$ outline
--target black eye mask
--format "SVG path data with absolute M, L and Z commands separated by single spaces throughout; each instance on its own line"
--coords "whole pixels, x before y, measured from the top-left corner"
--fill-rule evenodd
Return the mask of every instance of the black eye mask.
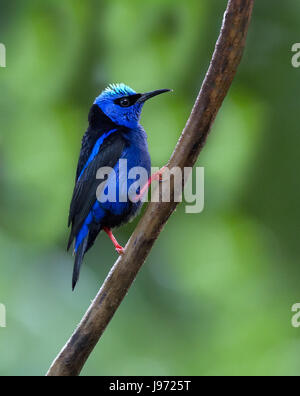
M 135 104 L 137 101 L 142 95 L 140 94 L 134 94 L 136 95 L 125 96 L 121 98 L 114 100 L 114 103 L 122 107 L 129 107 Z

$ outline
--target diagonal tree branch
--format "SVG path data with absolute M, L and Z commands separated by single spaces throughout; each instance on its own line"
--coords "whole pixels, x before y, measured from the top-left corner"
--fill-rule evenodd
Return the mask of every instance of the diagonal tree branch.
M 171 185 L 171 203 L 150 203 L 144 215 L 126 246 L 125 254 L 116 261 L 100 290 L 77 328 L 67 343 L 54 361 L 46 376 L 72 376 L 79 375 L 86 361 L 127 293 L 139 270 L 143 264 L 159 234 L 178 204 L 172 201 L 174 190 Z M 241 60 L 252 12 L 254 0 L 229 0 L 225 14 L 219 38 L 206 76 L 190 116 L 168 164 L 170 169 L 176 166 L 181 168 L 194 166 L 200 152 L 204 145 L 209 132 L 219 109 L 230 87 Z

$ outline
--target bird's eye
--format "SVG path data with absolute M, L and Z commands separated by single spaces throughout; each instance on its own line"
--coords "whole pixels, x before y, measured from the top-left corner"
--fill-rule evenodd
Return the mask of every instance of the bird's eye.
M 130 105 L 130 100 L 127 98 L 122 98 L 119 103 L 120 103 L 120 106 L 125 107 L 131 106 Z

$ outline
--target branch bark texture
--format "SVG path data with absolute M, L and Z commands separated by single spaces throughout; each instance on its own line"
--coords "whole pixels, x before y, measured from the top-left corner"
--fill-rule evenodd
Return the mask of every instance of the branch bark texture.
M 177 206 L 172 200 L 168 203 L 150 203 L 148 207 L 126 246 L 125 254 L 118 259 L 112 268 L 101 288 L 79 325 L 67 343 L 54 361 L 46 376 L 74 376 L 79 375 L 86 361 L 124 298 L 166 222 Z M 239 64 L 241 60 L 253 7 L 254 0 L 229 0 L 223 21 L 221 30 L 209 68 L 189 118 L 167 166 L 171 169 L 175 167 L 193 167 L 204 145 L 210 129 L 235 76 Z M 171 198 L 174 193 L 171 185 Z

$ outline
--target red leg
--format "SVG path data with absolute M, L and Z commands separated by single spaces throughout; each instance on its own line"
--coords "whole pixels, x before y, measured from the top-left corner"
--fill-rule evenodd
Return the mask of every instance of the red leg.
M 151 184 L 154 180 L 158 180 L 161 181 L 162 179 L 162 175 L 166 168 L 165 166 L 158 171 L 153 174 L 149 179 L 146 185 L 144 185 L 140 191 L 140 193 L 135 196 L 134 201 L 138 201 L 144 194 L 148 189 Z
M 103 229 L 107 234 L 111 240 L 115 247 L 117 252 L 121 255 L 124 254 L 124 248 L 118 243 L 111 230 L 112 229 L 106 228 L 108 227 L 103 227 Z

